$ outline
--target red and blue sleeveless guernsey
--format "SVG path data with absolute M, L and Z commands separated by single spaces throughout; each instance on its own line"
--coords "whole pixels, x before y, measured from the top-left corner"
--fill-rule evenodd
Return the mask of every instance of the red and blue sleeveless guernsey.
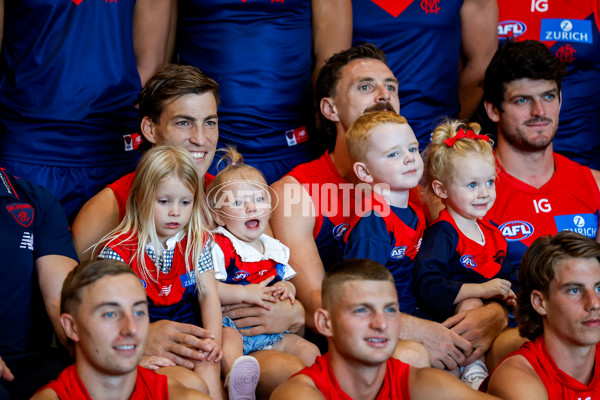
M 456 117 L 460 111 L 459 94 L 459 63 L 461 40 L 461 29 L 460 12 L 463 0 L 405 0 L 399 1 L 361 0 L 352 0 L 353 12 L 353 45 L 367 42 L 375 44 L 386 53 L 387 63 L 399 82 L 398 91 L 403 116 L 407 118 L 419 141 L 421 151 L 429 143 L 431 132 L 444 117 Z
M 518 268 L 525 250 L 538 237 L 566 230 L 576 232 L 591 238 L 596 238 L 599 223 L 600 191 L 589 168 L 580 165 L 562 156 L 555 153 L 554 158 L 555 171 L 551 179 L 539 189 L 533 187 L 508 174 L 496 159 L 499 171 L 496 183 L 496 201 L 486 216 L 494 225 L 498 226 L 508 243 L 508 251 L 513 265 Z
M 531 39 L 540 41 L 546 45 L 557 58 L 567 64 L 567 74 L 562 83 L 562 102 L 558 132 L 553 144 L 554 150 L 582 164 L 594 169 L 600 169 L 600 98 L 598 91 L 600 84 L 600 0 L 503 0 L 498 2 L 499 10 L 499 21 L 498 32 L 501 45 L 508 37 L 518 41 Z
M 315 212 L 315 220 L 313 235 L 322 262 L 326 270 L 331 266 L 342 259 L 344 244 L 343 238 L 350 225 L 351 217 L 354 212 L 354 185 L 343 178 L 339 173 L 332 161 L 328 151 L 319 158 L 309 163 L 302 164 L 293 169 L 288 175 L 296 179 L 308 193 L 311 197 Z
M 409 201 L 408 207 L 402 208 L 391 206 L 380 196 L 373 193 L 369 194 L 356 190 L 355 195 L 364 194 L 360 209 L 355 207 L 355 214 L 352 218 L 349 230 L 345 234 L 346 245 L 344 251 L 344 259 L 355 258 L 364 258 L 376 261 L 385 266 L 392 274 L 394 278 L 401 312 L 410 314 L 414 313 L 417 303 L 412 291 L 414 260 L 419 249 L 426 224 L 424 213 L 418 205 Z
M 330 361 L 329 353 L 324 355 L 317 357 L 315 363 L 311 366 L 305 368 L 296 374 L 308 375 L 324 396 L 326 400 L 353 400 L 350 396 L 342 390 L 332 369 Z M 410 366 L 394 358 L 389 358 L 386 363 L 386 372 L 382 386 L 375 400 L 410 400 L 409 387 L 409 380 Z
M 596 363 L 600 358 L 600 344 L 596 344 L 594 373 L 591 381 L 587 386 L 567 374 L 559 368 L 548 351 L 542 335 L 534 340 L 524 343 L 520 349 L 507 356 L 503 361 L 510 357 L 517 355 L 524 357 L 529 363 L 545 386 L 548 396 L 548 400 L 590 400 L 600 398 L 600 369 Z M 489 379 L 494 372 L 493 370 L 480 387 L 480 391 L 486 391 Z
M 425 230 L 420 250 L 415 259 L 415 276 L 413 288 L 414 293 L 418 300 L 421 311 L 425 314 L 440 322 L 445 320 L 454 314 L 454 302 L 463 284 L 468 283 L 484 283 L 495 278 L 505 279 L 511 281 L 511 288 L 516 294 L 518 290 L 518 281 L 516 271 L 507 255 L 507 243 L 498 229 L 485 220 L 476 220 L 484 238 L 484 243 L 478 243 L 470 239 L 461 232 L 451 215 L 444 208 L 435 222 Z
M 74 167 L 92 167 L 127 164 L 133 166 L 139 156 L 133 149 L 130 135 L 138 130 L 136 109 L 134 103 L 141 86 L 134 53 L 132 26 L 136 1 L 60 0 L 21 0 L 4 2 L 4 23 L 2 55 L 0 61 L 0 156 L 6 160 L 33 164 Z
M 175 246 L 170 270 L 165 273 L 161 268 L 157 277 L 157 267 L 146 251 L 145 256 L 146 266 L 150 274 L 155 280 L 143 276 L 135 256 L 138 245 L 137 239 L 122 241 L 126 235 L 111 240 L 106 247 L 116 252 L 126 264 L 130 265 L 140 279 L 147 295 L 150 321 L 167 320 L 198 325 L 202 327 L 200 308 L 196 288 L 196 281 L 194 271 L 188 272 L 185 263 L 184 253 L 187 242 L 187 237 L 183 237 Z
M 137 377 L 135 387 L 133 392 L 129 398 L 131 400 L 145 400 L 149 399 L 160 400 L 169 400 L 168 385 L 168 378 L 153 371 L 137 366 Z M 88 400 L 92 400 L 76 369 L 76 363 L 65 369 L 56 380 L 52 381 L 42 389 L 50 389 L 54 391 L 60 400 L 65 400 L 69 399 Z
M 212 249 L 212 260 L 216 279 L 225 283 L 243 285 L 259 283 L 269 278 L 274 277 L 269 286 L 281 280 L 289 280 L 296 274 L 289 264 L 289 249 L 276 239 L 264 234 L 260 238 L 265 251 L 261 253 L 249 244 L 239 239 L 221 226 L 214 231 L 214 245 Z
M 122 221 L 125 215 L 127 199 L 128 199 L 135 176 L 135 171 L 122 177 L 116 181 L 111 184 L 106 186 L 113 191 L 119 208 L 119 222 Z M 215 176 L 207 173 L 205 175 L 205 186 L 207 186 L 211 183 Z
M 179 0 L 177 52 L 182 63 L 194 65 L 219 83 L 221 102 L 219 109 L 219 146 L 233 142 L 249 164 L 294 158 L 302 153 L 305 162 L 308 144 L 307 126 L 314 117 L 312 113 L 312 83 L 310 74 L 312 34 L 311 25 L 311 0 L 218 0 Z

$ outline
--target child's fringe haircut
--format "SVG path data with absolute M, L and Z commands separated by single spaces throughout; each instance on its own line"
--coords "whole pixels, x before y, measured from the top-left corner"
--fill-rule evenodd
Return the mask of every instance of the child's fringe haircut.
M 138 235 L 138 245 L 134 253 L 143 279 L 149 279 L 157 283 L 159 270 L 150 271 L 145 261 L 145 251 L 148 244 L 152 243 L 155 248 L 160 248 L 154 221 L 154 212 L 157 186 L 165 179 L 174 177 L 180 180 L 194 195 L 194 203 L 190 220 L 186 227 L 187 245 L 183 250 L 188 273 L 194 271 L 198 283 L 198 264 L 201 253 L 204 247 L 209 227 L 213 224 L 211 215 L 208 209 L 203 189 L 202 180 L 198 173 L 196 164 L 187 150 L 173 146 L 157 146 L 146 152 L 139 162 L 126 207 L 126 212 L 123 220 L 118 226 L 99 241 L 92 249 L 95 256 L 108 243 L 114 240 L 119 240 L 114 245 L 119 245 L 133 239 Z M 179 243 L 175 250 L 181 250 Z

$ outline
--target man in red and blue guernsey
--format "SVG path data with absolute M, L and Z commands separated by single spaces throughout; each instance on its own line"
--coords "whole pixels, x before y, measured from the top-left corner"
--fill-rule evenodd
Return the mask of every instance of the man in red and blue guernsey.
M 533 39 L 541 41 L 560 60 L 565 63 L 567 70 L 561 86 L 561 96 L 564 100 L 560 112 L 559 128 L 553 143 L 553 150 L 581 164 L 596 170 L 600 170 L 600 97 L 597 92 L 600 85 L 600 8 L 597 0 L 580 0 L 574 3 L 570 0 L 503 0 L 499 2 L 499 18 L 498 33 L 500 45 L 511 39 L 518 41 Z
M 342 257 L 344 232 L 348 229 L 354 210 L 354 196 L 349 178 L 352 173 L 352 161 L 347 148 L 345 134 L 350 125 L 365 112 L 381 110 L 399 111 L 398 87 L 396 79 L 386 63 L 385 54 L 373 44 L 365 44 L 337 53 L 328 60 L 320 72 L 316 88 L 321 114 L 321 121 L 329 140 L 329 150 L 317 160 L 297 167 L 272 186 L 279 197 L 280 204 L 274 209 L 270 222 L 276 238 L 288 246 L 291 252 L 290 263 L 297 272 L 296 277 L 292 280 L 297 289 L 297 297 L 306 308 L 306 325 L 314 330 L 313 314 L 321 305 L 321 284 L 327 268 Z M 454 322 L 452 330 L 440 324 L 403 314 L 403 323 L 399 339 L 412 340 L 422 343 L 428 351 L 433 365 L 440 368 L 454 369 L 459 364 L 471 362 L 485 352 L 493 340 L 507 323 L 508 319 L 502 306 L 492 304 L 467 312 Z M 456 331 L 463 332 L 460 336 Z
M 508 243 L 508 252 L 514 266 L 518 268 L 526 249 L 538 237 L 566 230 L 576 232 L 598 240 L 600 200 L 600 172 L 581 165 L 553 152 L 553 140 L 559 128 L 559 114 L 562 102 L 561 85 L 565 72 L 564 67 L 546 46 L 539 42 L 530 40 L 521 42 L 508 42 L 497 51 L 486 72 L 484 83 L 484 105 L 489 118 L 497 124 L 498 138 L 495 153 L 498 170 L 496 185 L 496 201 L 486 216 L 501 231 Z M 493 366 L 509 353 L 519 347 L 522 341 L 514 328 L 502 334 L 494 345 L 493 355 L 488 354 L 488 365 Z

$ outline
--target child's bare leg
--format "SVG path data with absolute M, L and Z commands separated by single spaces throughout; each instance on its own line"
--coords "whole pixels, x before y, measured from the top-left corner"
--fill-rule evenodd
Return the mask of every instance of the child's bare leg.
M 466 311 L 471 310 L 478 308 L 483 307 L 484 304 L 480 298 L 467 298 L 458 303 L 455 308 L 455 314 L 457 314 L 462 311 Z
M 307 367 L 314 363 L 317 356 L 321 355 L 317 346 L 298 335 L 294 334 L 285 334 L 282 339 L 272 346 L 272 350 L 281 351 L 285 353 L 291 354 L 299 358 Z
M 241 334 L 236 329 L 229 327 L 223 327 L 222 334 L 222 345 L 223 357 L 221 362 L 222 375 L 224 379 L 230 372 L 233 364 L 235 360 L 243 355 L 243 342 Z
M 221 382 L 221 368 L 220 363 L 216 363 L 213 361 L 208 362 L 195 362 L 194 372 L 200 376 L 204 379 L 208 387 L 208 393 L 211 397 L 216 400 L 223 400 L 227 398 L 224 391 L 223 386 Z
M 155 371 L 159 374 L 164 375 L 171 379 L 177 380 L 187 388 L 197 390 L 206 394 L 209 394 L 208 386 L 206 382 L 203 377 L 184 367 L 180 366 L 171 366 L 167 367 L 163 367 Z

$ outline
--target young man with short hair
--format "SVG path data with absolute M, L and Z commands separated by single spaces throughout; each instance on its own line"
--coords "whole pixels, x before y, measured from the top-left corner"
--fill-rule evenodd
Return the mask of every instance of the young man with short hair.
M 313 366 L 305 368 L 274 392 L 271 400 L 318 399 L 359 399 L 363 400 L 380 399 L 488 399 L 494 398 L 474 391 L 449 374 L 434 368 L 415 368 L 391 357 L 396 347 L 400 325 L 399 305 L 393 277 L 387 269 L 377 262 L 364 259 L 350 259 L 337 264 L 327 271 L 323 282 L 322 305 L 315 313 L 315 325 L 321 334 L 327 337 L 330 352 L 319 357 Z
M 207 395 L 184 387 L 181 383 L 138 366 L 143 354 L 149 325 L 148 306 L 145 292 L 137 276 L 126 264 L 113 260 L 97 260 L 79 266 L 69 273 L 64 283 L 61 295 L 61 323 L 75 354 L 76 363 L 63 371 L 60 376 L 37 393 L 33 400 L 58 399 L 170 399 L 210 399 Z
M 564 231 L 553 236 L 541 236 L 527 250 L 522 261 L 520 273 L 520 291 L 517 301 L 518 311 L 519 333 L 530 340 L 495 368 L 481 389 L 507 400 L 524 398 L 533 399 L 590 399 L 600 397 L 600 369 L 598 365 L 600 354 L 600 265 L 600 245 L 591 239 L 570 231 Z

